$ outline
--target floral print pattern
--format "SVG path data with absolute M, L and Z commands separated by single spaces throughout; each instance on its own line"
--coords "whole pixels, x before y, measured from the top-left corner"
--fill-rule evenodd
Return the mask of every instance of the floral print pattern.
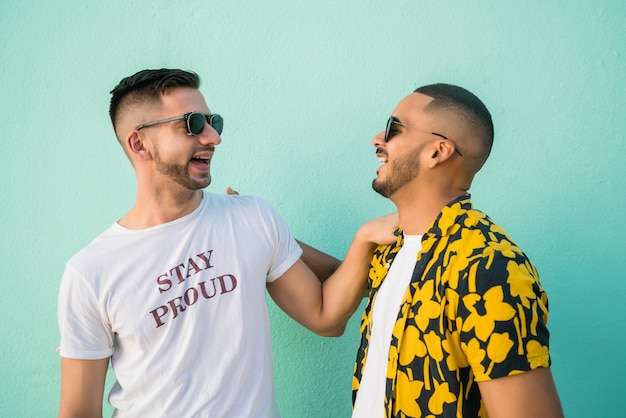
M 456 199 L 444 208 L 422 239 L 422 248 L 417 255 L 417 263 L 393 330 L 388 359 L 385 401 L 386 418 L 421 417 L 487 417 L 476 383 L 549 366 L 548 302 L 534 266 L 506 233 L 487 216 L 471 207 L 470 195 Z M 369 277 L 370 293 L 361 324 L 362 341 L 357 356 L 353 381 L 353 401 L 366 363 L 373 306 L 377 292 L 402 244 L 402 232 L 399 228 L 396 232 L 398 239 L 394 245 L 377 247 L 372 261 Z

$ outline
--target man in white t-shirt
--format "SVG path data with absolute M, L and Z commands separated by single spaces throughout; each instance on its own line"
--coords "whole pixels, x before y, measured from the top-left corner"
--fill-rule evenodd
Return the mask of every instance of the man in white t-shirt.
M 117 138 L 137 175 L 137 198 L 129 212 L 68 261 L 60 287 L 58 308 L 62 383 L 59 416 L 101 416 L 106 374 L 110 360 L 117 381 L 108 396 L 117 416 L 162 417 L 279 417 L 274 392 L 269 324 L 265 289 L 282 310 L 319 335 L 340 335 L 363 295 L 374 242 L 392 241 L 392 222 L 388 217 L 370 222 L 359 229 L 343 263 L 304 244 L 304 255 L 283 220 L 268 203 L 259 198 L 207 193 L 202 190 L 210 184 L 210 165 L 223 128 L 222 117 L 210 111 L 199 89 L 199 78 L 195 73 L 179 70 L 144 70 L 122 80 L 112 91 L 110 114 Z

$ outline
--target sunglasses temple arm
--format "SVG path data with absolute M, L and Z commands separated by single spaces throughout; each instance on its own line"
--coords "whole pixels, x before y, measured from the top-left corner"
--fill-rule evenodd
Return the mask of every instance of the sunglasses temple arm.
M 181 120 L 185 118 L 184 115 L 183 116 L 179 116 L 155 121 L 140 125 L 135 129 L 139 130 L 148 127 L 160 124 L 162 124 L 178 120 Z

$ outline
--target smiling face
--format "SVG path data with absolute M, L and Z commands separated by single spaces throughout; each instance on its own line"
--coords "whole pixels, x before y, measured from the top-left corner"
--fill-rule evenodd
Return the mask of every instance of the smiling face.
M 198 190 L 206 187 L 211 183 L 210 164 L 215 148 L 221 141 L 220 136 L 207 122 L 201 134 L 194 136 L 188 136 L 185 119 L 174 121 L 144 128 L 138 131 L 143 136 L 145 145 L 149 151 L 154 166 L 155 178 L 159 183 L 168 184 L 174 183 L 190 190 Z M 198 90 L 190 88 L 174 88 L 161 97 L 161 105 L 157 111 L 151 112 L 144 118 L 150 118 L 141 123 L 145 123 L 155 120 L 179 116 L 194 111 L 207 114 L 211 113 L 202 95 Z
M 435 131 L 430 116 L 423 110 L 433 99 L 421 94 L 413 94 L 408 96 L 399 103 L 393 113 L 400 123 L 417 127 L 425 131 L 408 128 L 396 123 L 391 124 L 388 137 L 388 143 L 384 141 L 385 135 L 384 131 L 375 136 L 372 142 L 376 149 L 376 154 L 382 163 L 377 172 L 377 177 L 372 184 L 373 189 L 384 197 L 390 198 L 409 184 L 418 182 L 420 174 L 420 159 L 423 151 L 428 142 L 437 138 L 425 132 Z
M 413 150 L 390 161 L 388 159 L 388 154 L 384 151 L 377 152 L 380 160 L 385 166 L 385 170 L 389 173 L 385 175 L 381 175 L 381 170 L 379 169 L 377 178 L 372 181 L 372 186 L 375 191 L 385 197 L 389 198 L 403 187 L 417 178 L 420 170 L 419 160 L 424 144 L 422 144 Z

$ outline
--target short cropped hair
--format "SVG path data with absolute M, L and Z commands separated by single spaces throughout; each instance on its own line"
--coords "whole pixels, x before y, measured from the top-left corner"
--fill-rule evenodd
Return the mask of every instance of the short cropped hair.
M 159 69 L 151 70 L 149 69 L 140 71 L 132 75 L 122 79 L 116 87 L 110 92 L 112 95 L 109 110 L 109 114 L 115 130 L 121 109 L 134 104 L 139 104 L 148 101 L 154 101 L 159 100 L 161 95 L 165 94 L 168 90 L 178 87 L 190 87 L 198 90 L 200 83 L 200 77 L 194 72 L 177 69 Z
M 464 88 L 448 84 L 438 83 L 417 88 L 414 92 L 426 95 L 435 99 L 425 108 L 428 110 L 444 109 L 453 111 L 461 117 L 465 119 L 469 126 L 474 128 L 472 135 L 476 137 L 481 143 L 483 151 L 483 158 L 486 160 L 492 148 L 494 135 L 494 128 L 491 115 L 484 103 L 476 96 Z

